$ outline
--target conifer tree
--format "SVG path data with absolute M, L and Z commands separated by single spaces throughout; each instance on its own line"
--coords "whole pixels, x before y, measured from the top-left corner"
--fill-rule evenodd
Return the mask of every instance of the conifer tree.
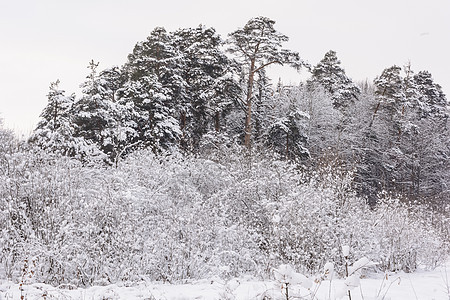
M 320 84 L 331 96 L 335 108 L 343 110 L 353 103 L 357 98 L 360 93 L 360 89 L 348 78 L 340 64 L 341 64 L 336 55 L 335 51 L 330 50 L 330 51 L 326 53 L 323 59 L 313 68 L 310 82 L 314 84 Z
M 437 115 L 445 116 L 446 107 L 448 106 L 448 102 L 445 95 L 442 90 L 441 86 L 435 83 L 433 79 L 431 74 L 427 71 L 422 71 L 414 75 L 414 81 L 418 91 L 420 95 L 416 106 L 420 111 L 421 117 L 426 117 L 432 114 Z
M 273 64 L 283 65 L 285 64 L 298 69 L 304 64 L 297 52 L 285 49 L 281 45 L 288 41 L 288 37 L 276 31 L 274 28 L 275 21 L 265 17 L 257 17 L 249 20 L 244 27 L 233 32 L 229 36 L 230 52 L 236 54 L 241 60 L 247 74 L 247 91 L 244 103 L 246 112 L 244 131 L 245 136 L 244 142 L 247 147 L 251 147 L 252 125 L 252 114 L 254 98 L 254 86 L 255 76 L 257 72 Z
M 154 152 L 169 148 L 177 144 L 181 135 L 179 123 L 174 116 L 176 107 L 186 104 L 186 84 L 180 73 L 181 56 L 178 50 L 171 44 L 172 36 L 163 28 L 158 27 L 153 30 L 146 41 L 138 43 L 134 48 L 133 53 L 129 55 L 129 60 L 125 67 L 128 77 L 128 81 L 120 91 L 125 102 L 132 102 L 136 110 L 136 130 L 139 135 L 139 139 L 152 148 Z
M 266 143 L 269 147 L 277 152 L 286 159 L 295 160 L 301 160 L 308 159 L 310 156 L 309 150 L 305 147 L 307 140 L 304 129 L 301 123 L 302 117 L 293 113 L 277 120 L 268 127 L 267 134 Z
M 448 157 L 450 157 L 450 141 L 449 124 L 448 120 L 450 115 L 447 99 L 440 86 L 434 82 L 431 74 L 427 71 L 420 71 L 412 77 L 416 92 L 415 100 L 410 106 L 410 115 L 409 122 L 414 125 L 414 130 L 407 138 L 403 140 L 403 147 L 408 155 L 406 163 L 407 169 L 408 187 L 408 193 L 414 197 L 432 197 L 435 199 L 444 199 L 447 188 L 445 183 L 449 181 L 450 163 Z
M 38 146 L 44 149 L 64 155 L 73 157 L 77 157 L 81 159 L 88 159 L 91 157 L 101 157 L 99 149 L 87 141 L 82 137 L 76 137 L 74 125 L 72 119 L 72 108 L 75 99 L 75 95 L 65 96 L 65 92 L 59 88 L 59 80 L 50 84 L 50 90 L 48 94 L 48 103 L 40 115 L 41 119 L 31 136 L 29 142 Z
M 183 142 L 189 144 L 195 148 L 204 134 L 213 127 L 216 131 L 220 131 L 220 121 L 221 117 L 232 105 L 234 101 L 239 95 L 240 89 L 239 84 L 236 79 L 237 66 L 233 61 L 228 58 L 221 48 L 223 42 L 220 37 L 213 28 L 207 28 L 201 25 L 196 28 L 189 28 L 181 29 L 173 33 L 174 39 L 174 47 L 177 47 L 183 58 L 183 63 L 181 64 L 182 76 L 186 83 L 186 92 L 188 100 L 184 105 L 178 105 L 176 110 L 179 116 L 180 126 L 183 133 Z
M 125 145 L 133 142 L 133 137 L 136 135 L 133 129 L 129 110 L 120 101 L 116 101 L 117 97 L 117 92 L 123 84 L 123 77 L 118 67 L 109 68 L 97 73 L 98 63 L 91 61 L 88 67 L 91 71 L 86 80 L 82 85 L 83 91 L 82 98 L 75 102 L 72 111 L 75 128 L 75 136 L 82 137 L 86 140 L 97 145 L 109 158 L 110 162 L 114 162 L 118 154 Z
M 404 93 L 403 82 L 401 75 L 401 68 L 395 65 L 384 70 L 381 75 L 374 80 L 375 88 L 375 93 L 378 103 L 374 111 L 372 120 L 368 127 L 371 127 L 376 116 L 379 110 L 385 111 L 380 115 L 385 117 L 385 121 L 389 122 L 393 125 L 391 128 L 401 134 L 401 127 L 399 122 L 403 113 L 404 113 L 406 98 Z
M 394 66 L 384 70 L 382 74 L 375 79 L 375 93 L 376 107 L 372 116 L 372 120 L 365 132 L 363 161 L 358 170 L 358 177 L 362 176 L 359 182 L 364 185 L 372 185 L 366 189 L 371 191 L 371 198 L 383 189 L 388 191 L 407 195 L 409 199 L 419 199 L 425 197 L 439 197 L 445 189 L 445 182 L 448 178 L 449 162 L 450 150 L 448 130 L 448 111 L 445 96 L 438 85 L 434 83 L 429 73 L 424 71 L 414 74 L 409 64 L 404 67 L 404 78 L 400 67 Z
M 98 81 L 98 88 L 100 95 L 101 93 L 102 98 L 110 100 L 112 102 L 116 102 L 117 98 L 117 91 L 123 86 L 124 82 L 124 74 L 123 76 L 122 71 L 119 67 L 115 66 L 110 68 L 105 69 L 99 72 Z

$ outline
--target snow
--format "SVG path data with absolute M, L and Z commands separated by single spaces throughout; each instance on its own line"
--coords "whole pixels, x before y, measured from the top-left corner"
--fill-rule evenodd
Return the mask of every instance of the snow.
M 334 264 L 330 262 L 327 262 L 324 266 L 324 279 L 331 280 L 333 279 L 334 269 Z
M 312 283 L 310 279 L 309 279 L 305 276 L 299 273 L 295 272 L 295 270 L 289 265 L 284 264 L 279 266 L 279 268 L 274 270 L 274 275 L 276 280 L 280 283 L 286 285 L 299 285 L 304 288 L 306 289 L 310 289 L 312 287 Z
M 342 252 L 344 257 L 348 257 L 349 256 L 350 248 L 348 245 L 344 245 L 343 247 L 342 245 Z
M 375 264 L 365 257 L 363 257 L 354 262 L 353 264 L 349 269 L 349 274 L 352 275 L 356 273 L 365 267 L 374 266 Z
M 22 292 L 19 284 L 0 280 L 0 299 L 20 299 L 22 294 L 27 299 L 90 299 L 97 300 L 112 299 L 151 299 L 178 300 L 201 299 L 243 299 L 286 299 L 283 287 L 278 280 L 268 280 L 264 281 L 243 277 L 225 281 L 217 279 L 202 280 L 184 284 L 168 284 L 144 281 L 130 286 L 123 284 L 118 284 L 103 286 L 96 286 L 84 289 L 67 286 L 53 287 L 49 285 L 38 283 L 22 286 Z M 360 284 L 350 291 L 353 300 L 363 299 L 370 300 L 389 300 L 417 299 L 424 300 L 448 300 L 450 296 L 449 284 L 450 262 L 445 266 L 429 271 L 419 271 L 410 274 L 401 272 L 397 273 L 371 275 L 367 278 L 337 279 L 331 280 L 331 290 L 329 280 L 322 281 L 317 278 L 313 281 L 309 278 L 311 285 L 309 289 L 303 285 L 302 281 L 305 277 L 286 265 L 277 268 L 294 280 L 289 287 L 289 295 L 294 299 L 301 297 L 308 299 L 348 299 L 346 285 L 360 279 Z

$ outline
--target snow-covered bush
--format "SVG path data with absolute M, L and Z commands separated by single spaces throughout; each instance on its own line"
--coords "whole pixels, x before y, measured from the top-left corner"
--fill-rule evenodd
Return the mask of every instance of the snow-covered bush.
M 223 154 L 215 152 L 212 157 L 176 154 L 158 156 L 147 150 L 135 151 L 116 167 L 86 166 L 75 160 L 33 149 L 0 152 L 0 261 L 8 278 L 21 281 L 25 261 L 33 261 L 33 280 L 54 284 L 92 285 L 122 281 L 155 280 L 174 282 L 218 276 L 227 278 L 248 274 L 264 277 L 269 276 L 273 266 L 287 264 L 304 274 L 319 273 L 327 261 L 334 261 L 336 273 L 343 274 L 344 261 L 340 249 L 343 244 L 352 245 L 351 260 L 365 256 L 372 261 L 379 263 L 380 268 L 412 270 L 419 265 L 433 266 L 442 261 L 447 253 L 442 239 L 422 210 L 409 207 L 394 199 L 386 198 L 376 209 L 368 206 L 351 191 L 352 174 L 330 169 L 324 172 L 306 173 L 297 166 L 266 155 L 250 153 L 231 145 Z
M 397 198 L 382 195 L 380 202 L 370 215 L 371 220 L 369 224 L 366 228 L 367 233 L 366 246 L 364 250 L 365 254 L 379 262 L 381 269 L 394 271 L 401 270 L 408 272 L 413 271 L 419 267 L 433 268 L 444 262 L 448 254 L 448 249 L 446 246 L 446 237 L 438 233 L 436 229 L 432 224 L 425 207 L 419 206 L 410 206 L 402 202 Z
M 343 275 L 343 258 L 340 252 L 340 248 L 343 243 L 350 243 L 352 247 L 352 258 L 366 256 L 375 262 L 379 262 L 378 269 L 396 271 L 396 270 L 413 271 L 419 266 L 431 268 L 442 263 L 448 255 L 448 250 L 445 246 L 445 237 L 439 235 L 429 221 L 423 217 L 423 208 L 417 207 L 409 207 L 396 198 L 386 198 L 376 208 L 372 209 L 353 193 L 347 193 L 344 201 L 340 201 L 335 187 L 323 188 L 318 189 L 314 181 L 297 187 L 296 191 L 283 198 L 276 206 L 272 238 L 270 243 L 274 249 L 274 255 L 282 261 L 288 261 L 304 272 L 312 274 L 317 273 L 324 265 L 329 260 L 336 262 L 338 272 Z M 339 179 L 334 182 L 339 187 Z
M 137 238 L 144 247 L 144 256 L 152 262 L 150 266 L 146 265 L 142 266 L 145 274 L 152 279 L 169 280 L 176 280 L 219 275 L 227 277 L 240 275 L 242 272 L 257 273 L 259 266 L 257 262 L 263 259 L 260 249 L 255 241 L 257 239 L 239 219 L 239 213 L 232 210 L 241 210 L 240 199 L 233 198 L 228 190 L 233 189 L 235 182 L 229 169 L 224 166 L 205 159 L 187 158 L 180 156 L 173 156 L 162 159 L 154 157 L 151 153 L 145 152 L 129 158 L 118 171 L 130 176 L 127 181 L 137 183 L 137 186 L 129 186 L 130 201 L 139 207 L 141 216 L 138 227 L 142 230 Z M 137 169 L 141 174 L 135 174 Z
M 284 264 L 273 270 L 273 272 L 276 282 L 280 284 L 282 289 L 282 292 L 287 300 L 292 299 L 289 293 L 290 287 L 294 285 L 298 285 L 304 288 L 309 290 L 313 284 L 312 280 L 308 278 L 302 274 L 297 273 L 290 265 Z

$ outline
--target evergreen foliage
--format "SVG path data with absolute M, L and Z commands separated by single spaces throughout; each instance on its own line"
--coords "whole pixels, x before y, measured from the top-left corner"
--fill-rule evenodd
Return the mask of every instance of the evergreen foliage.
M 71 112 L 75 99 L 75 95 L 65 96 L 65 92 L 59 88 L 59 80 L 50 84 L 50 90 L 48 94 L 48 104 L 40 115 L 41 120 L 38 124 L 36 129 L 29 139 L 29 142 L 49 151 L 85 160 L 101 156 L 100 152 L 96 146 L 83 138 L 76 136 L 75 132 L 76 128 L 72 118 L 73 116 Z
M 254 86 L 255 76 L 257 72 L 273 64 L 283 65 L 285 64 L 293 67 L 298 70 L 305 64 L 300 58 L 298 53 L 281 47 L 283 43 L 288 41 L 288 37 L 276 31 L 274 28 L 275 21 L 265 17 L 257 17 L 250 19 L 244 27 L 229 34 L 229 42 L 230 46 L 228 51 L 238 56 L 245 67 L 247 81 L 246 85 L 247 93 L 243 103 L 245 107 L 245 125 L 244 132 L 245 136 L 244 143 L 249 148 L 251 144 L 253 113 L 252 103 L 254 102 Z
M 189 146 L 194 149 L 198 147 L 201 137 L 207 132 L 211 130 L 220 131 L 222 119 L 225 115 L 234 105 L 235 100 L 240 96 L 240 88 L 237 74 L 239 67 L 235 62 L 229 59 L 221 49 L 223 43 L 220 37 L 213 28 L 207 28 L 201 25 L 196 28 L 191 28 L 181 29 L 175 32 L 173 42 L 183 55 L 182 76 L 185 81 L 187 86 L 188 102 L 177 109 L 179 115 L 180 125 L 183 132 L 184 147 Z
M 137 112 L 135 121 L 139 138 L 145 145 L 152 148 L 155 153 L 163 149 L 169 149 L 177 144 L 181 135 L 180 127 L 173 113 L 177 106 L 184 106 L 186 98 L 186 84 L 181 75 L 178 65 L 183 63 L 179 51 L 171 45 L 171 35 L 163 28 L 159 27 L 154 29 L 146 40 L 137 44 L 129 56 L 129 60 L 125 67 L 129 79 L 120 93 L 126 97 L 126 102 L 132 102 Z
M 312 70 L 311 84 L 319 84 L 330 94 L 335 108 L 342 109 L 348 108 L 357 98 L 360 92 L 359 88 L 347 77 L 344 70 L 340 65 L 341 63 L 338 59 L 335 51 L 330 50 L 330 51 L 326 53 L 324 57 Z

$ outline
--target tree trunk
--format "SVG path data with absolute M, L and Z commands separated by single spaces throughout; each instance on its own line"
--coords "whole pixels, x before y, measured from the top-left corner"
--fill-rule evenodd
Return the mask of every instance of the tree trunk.
M 251 148 L 251 123 L 252 107 L 251 102 L 254 77 L 255 62 L 254 58 L 251 62 L 249 74 L 248 88 L 247 95 L 247 99 L 246 103 L 247 109 L 246 113 L 245 126 L 244 131 L 245 129 L 245 134 L 244 143 L 247 148 Z
M 286 160 L 290 159 L 289 158 L 289 135 L 287 131 L 286 133 Z
M 215 114 L 214 122 L 215 126 L 215 131 L 218 132 L 220 131 L 220 113 L 218 110 Z
M 183 138 L 184 136 L 186 124 L 186 112 L 182 111 L 184 112 L 181 112 L 180 117 L 180 124 L 181 122 L 180 126 L 183 133 Z

